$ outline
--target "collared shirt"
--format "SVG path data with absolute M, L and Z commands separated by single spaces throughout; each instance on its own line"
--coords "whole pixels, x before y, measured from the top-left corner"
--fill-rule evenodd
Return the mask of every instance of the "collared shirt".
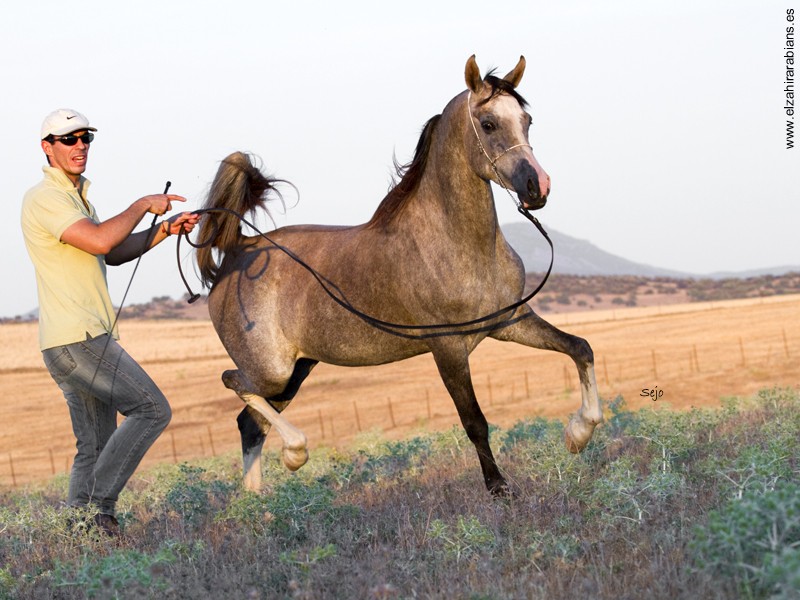
M 85 340 L 88 333 L 92 338 L 109 332 L 118 339 L 117 330 L 111 330 L 114 321 L 114 311 L 107 287 L 105 256 L 88 253 L 61 241 L 63 232 L 76 222 L 87 218 L 96 223 L 100 222 L 94 208 L 85 198 L 90 182 L 81 176 L 78 189 L 60 169 L 44 166 L 44 179 L 25 194 L 22 206 L 21 223 L 27 250 L 35 268 L 39 303 L 39 341 L 41 350 Z

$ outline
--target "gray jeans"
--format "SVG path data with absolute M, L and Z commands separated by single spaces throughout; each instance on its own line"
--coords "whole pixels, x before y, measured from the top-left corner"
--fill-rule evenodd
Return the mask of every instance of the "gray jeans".
M 106 334 L 85 341 L 43 350 L 44 361 L 51 375 L 64 393 L 70 412 L 77 450 L 70 477 L 68 502 L 72 507 L 95 506 L 100 512 L 113 515 L 119 494 L 149 448 L 167 426 L 171 418 L 171 410 L 166 399 L 153 381 L 113 338 Z M 126 417 L 117 427 L 117 411 Z

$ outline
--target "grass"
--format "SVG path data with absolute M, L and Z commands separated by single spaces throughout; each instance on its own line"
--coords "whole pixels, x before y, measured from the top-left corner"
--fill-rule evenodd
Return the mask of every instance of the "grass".
M 237 455 L 160 467 L 137 474 L 120 499 L 120 519 L 125 535 L 116 543 L 89 532 L 72 532 L 60 503 L 66 495 L 67 478 L 58 477 L 44 485 L 0 494 L 0 598 L 549 598 L 797 598 L 800 591 L 800 396 L 796 390 L 773 388 L 747 399 L 727 399 L 721 408 L 678 412 L 651 409 L 629 412 L 620 397 L 607 403 L 607 422 L 583 454 L 573 457 L 564 449 L 560 422 L 538 418 L 491 431 L 498 462 L 517 492 L 513 500 L 493 500 L 484 489 L 474 449 L 459 428 L 396 442 L 366 433 L 348 451 L 315 450 L 308 465 L 293 475 L 281 467 L 276 453 L 266 456 L 263 493 L 243 491 Z

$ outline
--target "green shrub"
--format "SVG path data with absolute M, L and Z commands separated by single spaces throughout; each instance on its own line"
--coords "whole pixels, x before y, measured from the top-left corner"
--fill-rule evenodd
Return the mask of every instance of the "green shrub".
M 506 431 L 501 448 L 501 452 L 510 452 L 518 443 L 525 442 L 540 442 L 549 436 L 556 434 L 557 438 L 563 436 L 563 425 L 557 421 L 549 420 L 538 417 L 533 420 L 526 419 L 518 422 Z
M 626 434 L 630 435 L 635 433 L 640 420 L 637 413 L 634 413 L 628 410 L 623 397 L 619 395 L 607 404 L 606 411 L 612 415 L 607 419 L 604 428 L 612 438 L 618 438 Z
M 201 519 L 218 510 L 225 504 L 229 494 L 238 484 L 231 482 L 226 482 L 216 478 L 205 477 L 205 469 L 184 463 L 179 465 L 179 472 L 165 496 L 165 502 L 168 508 L 182 516 L 188 523 L 197 524 Z
M 695 537 L 690 546 L 697 567 L 716 576 L 731 577 L 740 583 L 746 593 L 755 595 L 778 594 L 788 597 L 800 596 L 800 485 L 794 482 L 783 482 L 771 490 L 749 490 L 740 498 L 731 500 L 720 509 L 710 512 L 707 525 L 696 528 Z
M 429 525 L 426 532 L 428 539 L 444 551 L 446 555 L 455 558 L 457 562 L 484 552 L 490 552 L 496 542 L 493 532 L 481 523 L 477 516 L 466 517 L 459 515 L 455 525 L 450 525 L 439 519 L 433 520 Z
M 163 567 L 175 561 L 177 556 L 166 546 L 152 556 L 133 550 L 124 550 L 105 556 L 84 555 L 78 564 L 56 563 L 52 578 L 55 587 L 72 588 L 79 590 L 89 598 L 93 598 L 99 595 L 103 597 L 117 597 L 121 591 L 131 592 L 133 588 L 138 588 L 142 594 L 153 596 L 155 592 L 164 590 L 168 584 L 164 577 Z
M 587 502 L 605 526 L 612 526 L 617 523 L 623 523 L 641 525 L 651 514 L 663 510 L 666 502 L 683 490 L 684 479 L 682 475 L 668 470 L 653 470 L 647 475 L 641 475 L 632 457 L 624 456 L 610 463 L 605 471 L 596 478 Z
M 312 525 L 324 528 L 333 525 L 338 521 L 353 517 L 359 510 L 348 504 L 334 505 L 335 494 L 322 479 L 305 480 L 295 474 L 277 486 L 264 497 L 263 505 L 266 510 L 263 514 L 271 532 L 282 537 L 287 541 L 301 541 L 305 540 Z
M 7 568 L 0 568 L 0 599 L 11 598 L 13 590 L 15 589 L 16 583 L 15 579 L 11 573 Z

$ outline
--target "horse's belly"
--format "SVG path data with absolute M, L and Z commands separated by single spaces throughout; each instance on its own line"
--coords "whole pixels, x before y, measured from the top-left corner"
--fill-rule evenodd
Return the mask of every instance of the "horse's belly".
M 407 359 L 431 351 L 428 347 L 420 342 L 406 344 L 389 341 L 378 344 L 371 344 L 360 342 L 341 343 L 341 341 L 328 339 L 312 344 L 300 349 L 303 357 L 334 365 L 350 367 L 381 365 Z

